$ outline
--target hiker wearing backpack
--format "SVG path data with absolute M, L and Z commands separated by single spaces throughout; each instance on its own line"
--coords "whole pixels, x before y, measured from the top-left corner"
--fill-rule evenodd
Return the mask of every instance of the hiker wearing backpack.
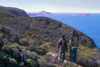
M 71 62 L 75 62 L 76 64 L 77 60 L 77 49 L 79 48 L 78 43 L 79 39 L 78 32 L 77 34 L 75 30 L 72 30 L 71 34 L 70 35 L 70 43 L 69 41 L 70 45 L 70 60 Z
M 58 48 L 59 54 L 59 58 L 64 61 L 65 57 L 65 51 L 68 51 L 67 42 L 65 39 L 65 36 L 63 35 L 61 35 L 61 37 L 58 42 Z

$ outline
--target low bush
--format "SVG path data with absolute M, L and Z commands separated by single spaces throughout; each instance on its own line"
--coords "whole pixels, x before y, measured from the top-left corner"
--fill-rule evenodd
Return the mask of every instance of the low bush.
M 51 44 L 53 43 L 47 42 L 46 43 L 39 46 L 36 46 L 33 48 L 36 53 L 40 55 L 44 55 L 49 51 L 54 48 L 52 46 Z
M 29 46 L 29 42 L 25 39 L 20 39 L 19 42 L 20 45 L 23 46 Z

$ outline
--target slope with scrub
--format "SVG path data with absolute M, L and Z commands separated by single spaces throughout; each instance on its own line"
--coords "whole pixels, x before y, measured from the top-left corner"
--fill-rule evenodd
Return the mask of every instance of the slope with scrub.
M 0 53 L 0 62 L 1 66 L 14 66 L 21 67 L 19 66 L 25 67 L 23 66 L 35 67 L 33 66 L 38 67 L 44 66 L 47 67 L 59 67 L 57 66 L 66 67 L 75 67 L 79 66 L 77 64 L 87 67 L 96 67 L 100 65 L 100 55 L 99 50 L 92 39 L 83 33 L 77 30 L 78 33 L 80 37 L 80 39 L 79 43 L 80 49 L 78 49 L 78 64 L 72 63 L 69 62 L 70 55 L 68 50 L 68 55 L 66 55 L 66 59 L 68 62 L 63 63 L 62 61 L 58 60 L 58 55 L 54 56 L 53 56 L 47 53 L 50 52 L 50 51 L 55 54 L 58 53 L 57 50 L 57 42 L 60 37 L 61 34 L 64 34 L 68 42 L 69 40 L 70 36 L 70 32 L 75 28 L 73 28 L 59 21 L 46 17 L 30 17 L 22 15 L 21 16 L 15 15 L 11 13 L 7 10 L 1 13 L 0 14 L 0 38 L 2 38 L 6 40 L 6 44 L 4 44 Z M 1 62 L 2 61 L 4 62 Z M 6 65 L 5 64 L 6 62 Z

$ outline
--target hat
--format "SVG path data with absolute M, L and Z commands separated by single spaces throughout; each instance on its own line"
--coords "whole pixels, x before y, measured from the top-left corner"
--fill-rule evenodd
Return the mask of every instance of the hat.
M 62 38 L 65 36 L 62 34 L 61 37 Z
M 77 31 L 73 30 L 72 29 L 72 33 L 75 33 Z

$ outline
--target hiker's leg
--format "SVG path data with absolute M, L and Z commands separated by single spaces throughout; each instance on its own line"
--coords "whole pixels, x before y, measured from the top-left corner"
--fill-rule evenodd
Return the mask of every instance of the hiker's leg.
M 65 51 L 62 51 L 61 54 L 61 59 L 64 63 L 65 55 Z
M 61 51 L 59 51 L 59 59 L 61 59 Z
M 63 57 L 63 62 L 65 59 L 65 51 L 62 53 L 64 54 Z
M 74 59 L 75 64 L 77 61 L 77 49 L 74 49 L 74 58 L 73 56 Z
M 64 54 L 62 50 L 61 53 L 61 60 L 63 60 L 64 56 L 63 58 Z
M 73 62 L 73 50 L 70 49 L 70 62 Z

